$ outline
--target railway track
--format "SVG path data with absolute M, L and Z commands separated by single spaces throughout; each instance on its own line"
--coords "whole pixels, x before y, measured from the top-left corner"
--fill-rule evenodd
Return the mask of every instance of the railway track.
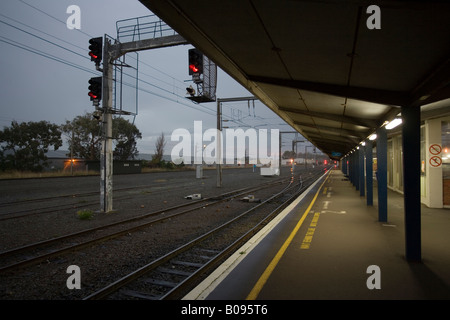
M 252 174 L 242 174 L 240 170 L 232 171 L 227 177 L 227 185 L 225 190 L 213 188 L 215 180 L 210 176 L 203 180 L 193 180 L 182 176 L 178 179 L 172 175 L 160 176 L 145 176 L 137 180 L 126 176 L 128 186 L 135 184 L 145 185 L 149 181 L 158 182 L 157 189 L 165 187 L 166 181 L 175 182 L 170 188 L 155 196 L 147 190 L 131 191 L 132 199 L 116 203 L 118 211 L 113 213 L 96 213 L 92 220 L 80 221 L 73 212 L 67 211 L 58 212 L 53 215 L 38 215 L 16 220 L 2 221 L 2 229 L 5 235 L 3 249 L 0 253 L 0 298 L 5 299 L 81 299 L 135 270 L 137 266 L 143 266 L 166 255 L 181 246 L 194 240 L 206 232 L 214 229 L 260 203 L 256 202 L 243 202 L 241 198 L 252 194 L 262 201 L 271 197 L 285 187 L 292 180 L 291 176 L 286 177 L 287 169 L 281 179 L 267 178 Z M 272 200 L 236 221 L 234 225 L 245 225 L 246 231 L 233 227 L 225 228 L 220 237 L 218 232 L 213 234 L 200 250 L 185 253 L 195 258 L 192 262 L 181 256 L 177 259 L 182 262 L 203 263 L 207 257 L 214 257 L 233 242 L 225 239 L 232 236 L 234 241 L 250 230 L 249 226 L 255 226 L 257 222 L 249 219 L 261 219 L 277 206 L 300 186 L 296 187 L 277 198 Z M 70 290 L 66 287 L 67 269 L 71 265 L 81 266 L 82 274 L 81 290 Z M 185 200 L 183 195 L 189 194 L 187 190 L 194 192 L 201 192 L 205 198 L 200 201 Z M 163 280 L 176 283 L 183 279 L 171 279 L 181 275 L 163 274 L 156 277 L 157 281 Z M 167 269 L 175 271 L 181 268 L 182 273 L 193 273 L 192 266 L 170 265 Z M 314 170 L 300 170 L 295 173 L 301 175 L 305 186 L 307 177 L 312 177 Z M 111 299 L 137 299 L 126 294 L 125 297 L 115 296 Z M 57 194 L 56 189 L 49 189 L 48 195 Z M 184 187 L 180 192 L 173 189 L 179 185 Z M 14 200 L 13 196 L 6 196 L 2 199 Z M 81 191 L 79 182 L 74 190 Z M 317 168 L 317 172 L 323 172 L 323 168 Z M 219 240 L 228 242 L 219 245 Z M 44 194 L 37 189 L 36 194 Z M 155 208 L 150 213 L 148 207 Z M 263 184 L 267 187 L 258 189 Z M 194 282 L 199 280 L 193 277 Z M 188 186 L 193 182 L 193 187 Z
M 306 180 L 299 180 L 296 184 L 292 178 L 288 186 L 249 209 L 241 213 L 237 216 L 173 250 L 157 259 L 143 266 L 84 298 L 85 300 L 98 299 L 112 299 L 116 300 L 133 299 L 147 299 L 154 300 L 179 299 L 185 294 L 192 284 L 196 283 L 206 272 L 216 266 L 258 231 L 280 212 L 310 185 L 322 175 L 322 173 Z M 269 209 L 262 209 L 269 206 Z
M 123 236 L 157 223 L 208 207 L 254 192 L 268 188 L 287 182 L 288 178 L 280 179 L 255 187 L 248 187 L 221 194 L 210 198 L 206 198 L 147 213 L 134 217 L 116 222 L 68 234 L 50 239 L 29 244 L 23 246 L 0 252 L 0 261 L 2 261 L 0 268 L 0 273 L 18 269 L 29 265 L 46 261 L 51 258 L 103 242 Z
M 30 199 L 17 200 L 0 203 L 0 221 L 27 217 L 32 215 L 53 213 L 62 211 L 63 210 L 84 208 L 93 206 L 98 204 L 99 191 L 90 192 L 67 194 L 49 197 L 45 197 Z M 172 192 L 187 187 L 184 185 L 175 186 L 170 184 L 163 187 L 165 188 L 157 187 L 153 185 L 144 185 L 132 187 L 114 189 L 115 197 L 115 201 L 131 199 L 131 196 L 127 195 L 120 195 L 120 193 L 138 192 L 140 190 L 145 190 L 145 193 L 150 193 L 154 194 L 167 192 L 169 188 Z M 40 203 L 44 203 L 44 206 L 35 206 Z M 5 211 L 12 207 L 14 211 Z M 25 207 L 21 209 L 15 209 L 21 206 Z M 74 200 L 68 202 L 66 200 Z M 64 200 L 64 203 L 59 203 Z

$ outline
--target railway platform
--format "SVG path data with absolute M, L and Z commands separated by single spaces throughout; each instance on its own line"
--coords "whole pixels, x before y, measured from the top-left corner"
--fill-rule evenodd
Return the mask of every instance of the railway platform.
M 422 204 L 422 262 L 408 262 L 405 257 L 405 248 L 403 196 L 393 191 L 388 190 L 388 222 L 378 222 L 376 189 L 374 192 L 374 206 L 369 206 L 339 169 L 330 171 L 271 222 L 186 296 L 185 300 L 329 300 L 377 300 L 450 299 L 450 209 L 430 209 Z

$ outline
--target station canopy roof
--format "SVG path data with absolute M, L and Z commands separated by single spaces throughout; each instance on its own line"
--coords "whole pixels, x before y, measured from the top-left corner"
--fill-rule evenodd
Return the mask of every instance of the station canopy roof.
M 147 7 L 219 66 L 323 152 L 335 159 L 341 158 L 386 122 L 399 115 L 401 106 L 414 108 L 424 105 L 437 105 L 441 110 L 450 110 L 450 1 L 406 1 L 400 0 L 378 1 L 306 0 L 194 0 L 139 0 Z M 368 8 L 375 3 L 380 10 Z M 371 29 L 378 24 L 381 29 Z

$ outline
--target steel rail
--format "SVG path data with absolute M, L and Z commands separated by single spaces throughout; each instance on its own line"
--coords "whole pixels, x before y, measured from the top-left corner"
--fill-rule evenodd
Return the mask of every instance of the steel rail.
M 214 234 L 220 231 L 246 216 L 253 211 L 281 196 L 291 188 L 293 183 L 292 178 L 289 185 L 281 191 L 242 213 L 234 218 L 200 236 L 194 239 L 174 250 L 119 279 L 107 286 L 91 294 L 82 300 L 102 299 L 114 293 L 124 286 L 132 282 L 181 254 L 207 239 Z M 300 181 L 298 185 L 300 187 L 298 191 L 269 214 L 248 232 L 242 236 L 231 245 L 213 258 L 213 260 L 207 263 L 193 274 L 187 278 L 160 299 L 167 299 L 171 298 L 175 295 L 187 285 L 193 281 L 200 274 L 209 269 L 218 261 L 236 247 L 240 243 L 249 237 L 259 227 L 265 223 L 282 209 L 295 199 L 306 187 L 304 187 L 305 181 Z
M 95 243 L 105 241 L 129 233 L 156 223 L 200 209 L 232 199 L 252 191 L 260 190 L 283 182 L 285 180 L 282 179 L 255 187 L 248 187 L 224 193 L 217 196 L 206 198 L 160 210 L 117 222 L 73 233 L 59 237 L 50 239 L 27 245 L 6 251 L 0 253 L 0 258 L 2 258 L 25 251 L 48 245 L 72 238 L 108 228 L 145 219 L 159 214 L 209 201 L 214 201 L 212 202 L 188 209 L 174 214 L 165 216 L 142 224 L 100 237 L 86 241 L 57 250 L 42 254 L 25 260 L 0 267 L 0 273 L 49 259 L 49 258 L 80 249 L 91 245 Z

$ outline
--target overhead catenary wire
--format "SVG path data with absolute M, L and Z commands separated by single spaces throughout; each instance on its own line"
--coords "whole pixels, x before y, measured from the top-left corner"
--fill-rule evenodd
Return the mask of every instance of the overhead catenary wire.
M 59 62 L 78 69 L 93 74 L 98 75 L 95 70 L 88 69 L 76 64 L 49 54 L 43 52 L 37 49 L 35 49 L 23 44 L 21 44 L 13 40 L 0 36 L 0 41 L 16 47 L 27 51 L 41 56 L 54 61 Z M 201 112 L 205 112 L 209 114 L 214 116 L 214 113 L 209 113 L 205 110 L 199 109 L 192 105 L 187 104 L 175 99 L 170 98 L 149 90 L 139 87 L 138 88 L 140 91 L 154 95 L 168 100 L 174 102 L 193 108 Z M 135 88 L 133 87 L 135 86 L 124 82 L 124 85 Z
M 78 69 L 95 75 L 99 75 L 99 72 L 87 68 L 75 63 L 48 53 L 43 51 L 21 43 L 12 39 L 0 36 L 0 41 L 23 50 L 30 52 L 43 57 Z M 201 112 L 205 112 L 211 115 L 215 115 L 210 109 L 203 110 L 191 104 L 183 103 L 179 100 L 170 98 L 158 93 L 138 87 L 138 90 L 166 99 L 170 101 L 178 103 L 195 109 Z M 66 48 L 53 42 L 31 33 L 1 20 L 0 22 L 33 36 L 41 40 L 52 44 L 60 48 L 68 51 L 89 60 L 89 58 L 74 51 Z M 138 78 L 138 81 L 154 87 L 167 93 L 174 95 L 179 98 L 185 98 L 156 85 L 142 79 Z M 128 74 L 127 75 L 134 79 L 137 78 L 133 76 Z M 125 85 L 133 87 L 130 83 Z
M 206 111 L 198 108 L 193 104 L 182 103 L 176 99 L 168 98 L 160 94 L 155 93 L 155 92 L 138 88 L 138 90 L 152 94 L 162 98 L 166 98 L 170 101 L 178 103 L 203 112 L 213 115 L 213 111 L 209 109 L 202 105 L 199 105 L 206 109 Z M 74 51 L 54 43 L 36 35 L 26 31 L 20 28 L 16 27 L 4 22 L 12 27 L 29 34 L 42 40 L 48 42 L 61 48 L 76 54 L 84 58 L 91 59 L 86 56 L 82 54 L 74 52 Z M 175 90 L 171 91 L 163 88 L 160 86 L 153 84 L 138 77 L 138 81 L 139 81 L 152 86 L 167 93 L 174 95 L 178 98 L 184 99 L 186 98 L 175 93 Z M 61 20 L 42 10 L 22 0 L 19 1 L 45 15 L 62 24 L 66 25 L 66 22 Z M 185 84 L 169 74 L 142 61 L 138 62 L 147 66 L 159 72 L 172 79 L 173 82 L 178 82 L 183 85 Z M 139 75 L 145 75 L 169 85 L 170 85 L 179 90 L 184 90 L 184 88 L 176 86 L 160 79 L 139 71 Z M 94 36 L 84 32 L 80 32 L 89 37 L 93 37 Z M 41 31 L 37 29 L 29 26 L 28 27 L 32 28 L 37 31 Z M 136 77 L 130 76 L 134 79 Z M 16 22 L 21 23 L 16 20 Z M 82 30 L 76 29 L 78 31 Z M 77 47 L 83 49 L 85 48 Z M 132 59 L 136 58 L 130 57 Z M 45 34 L 49 35 L 48 33 Z
M 0 41 L 16 47 L 38 55 L 46 58 L 78 69 L 98 76 L 100 74 L 94 70 L 89 69 L 77 64 L 44 52 L 40 50 L 31 47 L 20 43 L 14 40 L 6 38 L 7 37 L 0 36 Z M 216 116 L 215 112 L 202 105 L 199 105 L 206 109 L 199 109 L 196 105 L 185 103 L 177 99 L 171 98 L 150 90 L 139 87 L 138 86 L 138 90 L 176 103 L 181 104 L 194 109 L 201 112 L 206 113 L 212 116 Z M 137 80 L 147 84 L 155 87 L 170 94 L 174 95 L 178 98 L 185 98 L 162 88 L 141 79 Z M 238 121 L 242 127 L 254 127 L 241 121 Z M 130 87 L 135 88 L 135 86 L 131 84 L 127 83 L 122 83 L 126 86 Z M 130 75 L 127 75 L 133 78 L 134 80 L 134 77 Z M 232 119 L 228 120 L 237 122 Z
M 7 16 L 1 13 L 0 12 L 0 16 L 1 16 L 14 22 L 18 24 L 26 27 L 33 30 L 46 35 L 57 40 L 77 48 L 82 50 L 84 51 L 87 49 L 73 43 L 60 38 L 53 35 L 44 31 L 38 29 L 22 22 Z
M 179 94 L 175 91 L 184 91 L 185 83 L 179 80 L 165 72 L 143 61 L 139 61 L 140 65 L 144 65 L 164 75 L 172 81 L 170 82 L 138 70 L 138 82 L 154 88 L 161 93 L 138 86 L 137 90 L 180 104 L 212 116 L 216 115 L 215 111 L 202 104 L 197 104 L 185 102 L 186 97 Z M 96 71 L 92 70 L 73 62 L 42 51 L 27 45 L 22 44 L 14 40 L 3 37 L 1 41 L 10 45 L 46 58 L 92 74 L 99 75 Z M 0 19 L 0 22 L 10 27 L 27 34 L 61 49 L 67 51 L 84 59 L 90 59 L 86 54 L 77 52 L 62 45 L 19 27 Z M 15 23 L 35 31 L 62 42 L 73 46 L 84 51 L 86 49 L 52 35 L 39 29 L 6 16 L 0 13 L 0 16 L 7 18 Z M 59 19 L 33 5 L 22 0 L 18 0 L 22 3 L 52 19 L 66 26 L 66 22 Z M 240 119 L 241 120 L 231 119 L 228 115 L 223 115 L 223 117 L 243 127 L 250 127 L 257 128 L 266 124 L 258 124 L 252 125 Z M 142 78 L 142 76 L 151 78 L 160 82 L 160 85 L 153 83 Z M 126 87 L 136 88 L 136 85 L 128 83 L 123 83 Z M 78 29 L 75 29 L 88 37 L 93 37 L 93 36 Z M 136 76 L 125 73 L 123 74 L 135 80 Z M 255 113 L 255 108 L 253 104 L 253 118 L 258 118 Z M 184 85 L 182 88 L 178 84 Z M 166 85 L 171 88 L 165 88 Z M 271 125 L 269 122 L 265 125 Z
M 24 4 L 41 13 L 53 19 L 54 20 L 63 24 L 66 25 L 66 21 L 61 20 L 46 12 L 26 2 L 22 0 L 17 0 Z M 85 32 L 80 29 L 75 29 L 76 31 L 81 33 L 89 37 L 93 37 L 93 36 Z
M 53 55 L 44 52 L 40 50 L 36 49 L 24 44 L 22 44 L 14 40 L 6 38 L 7 37 L 0 36 L 0 41 L 16 47 L 49 59 L 53 61 L 59 62 L 78 69 L 87 72 L 97 75 L 99 73 L 95 71 L 76 64 L 69 61 Z
M 177 82 L 182 85 L 180 86 L 182 87 L 177 87 L 177 89 L 183 90 L 184 84 L 184 82 L 179 80 L 167 73 L 143 61 L 140 61 L 140 65 L 141 64 L 145 65 L 158 72 L 172 79 L 172 81 Z M 66 25 L 66 22 L 61 20 L 46 12 L 22 0 L 19 0 L 19 1 L 37 11 L 43 14 L 64 25 Z M 85 35 L 90 38 L 93 38 L 94 36 L 85 32 L 84 32 L 79 29 L 74 29 L 77 31 Z M 170 85 L 174 85 L 172 84 L 164 81 L 158 78 L 153 77 L 145 73 L 141 74 L 146 75 L 162 82 Z M 84 48 L 77 46 L 76 47 L 80 48 L 84 51 Z M 29 26 L 28 27 L 32 28 L 36 30 L 38 30 L 34 28 Z M 48 34 L 44 32 L 39 30 L 38 31 L 42 32 L 46 34 Z M 135 59 L 136 58 L 130 57 L 131 59 Z M 7 17 L 10 19 L 12 18 Z

